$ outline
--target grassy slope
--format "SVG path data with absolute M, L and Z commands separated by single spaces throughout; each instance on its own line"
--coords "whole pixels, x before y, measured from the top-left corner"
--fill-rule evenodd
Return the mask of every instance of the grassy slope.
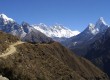
M 7 34 L 5 33 L 0 31 L 0 54 L 7 49 L 10 44 L 15 42 L 19 40 L 17 37 L 11 36 L 13 35 Z

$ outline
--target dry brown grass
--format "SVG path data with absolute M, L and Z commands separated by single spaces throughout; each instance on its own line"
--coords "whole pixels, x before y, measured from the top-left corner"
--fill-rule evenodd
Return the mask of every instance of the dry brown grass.
M 11 36 L 13 35 L 7 34 L 5 33 L 0 31 L 0 54 L 7 49 L 10 44 L 15 42 L 19 40 L 17 37 Z

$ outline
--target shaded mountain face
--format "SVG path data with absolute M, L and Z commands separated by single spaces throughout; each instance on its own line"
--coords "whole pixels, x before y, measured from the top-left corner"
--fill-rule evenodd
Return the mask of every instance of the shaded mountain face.
M 37 25 L 32 25 L 35 29 L 40 31 L 46 35 L 46 36 L 50 37 L 54 40 L 59 42 L 64 41 L 64 37 L 66 40 L 66 38 L 70 38 L 71 37 L 79 34 L 81 32 L 77 31 L 73 31 L 69 29 L 64 27 L 64 26 L 57 24 L 53 26 L 50 27 L 42 23 L 41 23 Z
M 99 69 L 92 64 L 92 63 L 85 59 L 80 57 L 75 56 L 74 53 L 73 53 L 60 44 L 56 42 L 53 42 L 53 43 L 46 44 L 48 43 L 41 44 L 37 44 L 23 43 L 19 45 L 16 45 L 15 47 L 17 51 L 13 54 L 9 55 L 6 57 L 0 57 L 0 74 L 6 77 L 10 80 L 109 80 L 109 79 L 105 73 L 104 73 Z M 1 35 L 0 33 L 0 37 L 5 37 L 6 41 L 2 42 L 5 44 L 7 40 L 11 41 L 9 45 L 15 43 L 16 43 L 17 40 L 16 37 L 12 36 L 12 38 L 8 39 L 8 36 L 10 35 L 5 36 L 7 35 L 3 33 Z M 15 41 L 12 40 L 15 38 Z M 1 38 L 1 40 L 3 39 L 5 38 Z M 0 45 L 4 45 L 2 44 L 0 43 Z M 0 49 L 1 51 L 1 47 Z
M 26 34 L 26 35 L 23 39 L 23 41 L 34 43 L 49 43 L 53 42 L 53 40 L 42 33 L 40 31 L 36 30 L 32 30 L 30 33 Z
M 46 36 L 46 35 L 39 31 L 35 29 L 27 23 L 23 22 L 22 25 L 23 28 L 26 33 L 28 33 L 21 39 L 24 41 L 36 43 L 46 43 L 53 42 L 53 40 L 49 37 Z
M 99 39 L 99 37 L 103 35 L 109 26 L 105 23 L 104 19 L 101 17 L 96 23 L 95 25 L 90 23 L 86 29 L 78 35 L 65 40 L 65 41 L 62 42 L 63 45 L 67 47 L 73 51 L 78 55 L 83 56 L 87 53 L 88 46 L 92 43 L 97 39 Z
M 109 70 L 110 64 L 110 28 L 108 28 L 104 35 L 98 40 L 97 40 L 89 46 L 89 47 L 86 57 L 88 59 L 91 61 L 97 66 L 109 75 L 110 78 L 110 68 Z
M 45 39 L 43 39 L 44 37 L 41 36 L 44 35 L 44 34 L 39 31 L 38 31 L 27 23 L 26 22 L 22 22 L 22 24 L 20 25 L 12 19 L 7 17 L 6 15 L 2 14 L 0 14 L 0 30 L 5 31 L 3 32 L 9 33 L 18 37 L 24 41 L 28 39 L 27 38 L 29 33 L 29 37 L 28 41 L 30 41 L 31 42 L 33 38 L 32 36 L 36 37 L 35 38 L 34 41 L 36 42 L 40 41 L 41 42 L 40 40 L 42 40 L 37 37 L 42 37 L 42 38 L 45 43 L 46 41 L 49 42 L 48 40 L 52 40 L 52 39 L 46 36 L 45 37 Z M 31 34 L 32 33 L 34 34 Z M 37 35 L 38 34 L 40 35 Z

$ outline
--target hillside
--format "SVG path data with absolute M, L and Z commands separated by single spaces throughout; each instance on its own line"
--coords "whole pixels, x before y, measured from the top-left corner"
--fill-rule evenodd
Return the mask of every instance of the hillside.
M 17 37 L 11 36 L 13 35 L 7 34 L 5 33 L 0 31 L 0 54 L 7 49 L 10 44 L 15 42 L 19 40 Z
M 92 64 L 92 63 L 85 59 L 80 57 L 75 56 L 73 53 L 60 44 L 56 42 L 54 42 L 47 44 L 48 43 L 39 44 L 41 43 L 37 44 L 26 43 L 18 44 L 15 46 L 13 47 L 17 50 L 16 51 L 14 54 L 8 55 L 8 56 L 4 58 L 5 57 L 0 57 L 0 74 L 6 77 L 10 80 L 109 80 L 106 74 L 104 73 L 99 69 Z M 2 38 L 5 39 L 10 43 L 7 48 L 12 44 L 14 44 L 20 40 L 15 37 L 13 35 L 11 39 L 7 36 L 11 36 L 12 35 L 3 36 L 7 33 L 3 33 L 1 32 L 0 36 L 2 36 L 6 37 L 7 38 Z M 5 40 L 2 42 L 5 43 L 6 43 Z M 12 39 L 16 38 L 15 39 L 15 40 Z M 3 45 L 2 43 L 1 46 Z M 1 52 L 3 52 L 2 50 Z

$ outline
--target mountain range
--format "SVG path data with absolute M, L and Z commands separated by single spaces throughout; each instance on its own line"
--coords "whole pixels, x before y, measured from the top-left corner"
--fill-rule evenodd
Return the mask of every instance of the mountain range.
M 42 23 L 41 23 L 37 25 L 32 25 L 33 27 L 43 33 L 47 36 L 52 38 L 54 40 L 59 42 L 64 41 L 64 40 L 73 36 L 75 36 L 79 34 L 81 32 L 77 31 L 73 31 L 67 28 L 62 25 L 57 24 L 52 26 L 51 27 L 46 25 Z
M 40 41 L 42 42 L 40 38 L 43 38 L 39 35 L 39 39 L 40 40 L 32 40 L 32 37 L 33 31 L 35 35 L 37 33 L 38 33 L 44 36 L 45 36 L 45 40 L 42 41 L 45 42 L 49 42 L 50 41 L 53 39 L 54 40 L 60 42 L 65 39 L 68 38 L 69 38 L 76 35 L 80 33 L 79 31 L 73 31 L 69 29 L 64 27 L 65 26 L 59 25 L 58 24 L 51 27 L 46 26 L 45 24 L 41 23 L 37 25 L 32 25 L 32 26 L 25 22 L 22 22 L 21 25 L 19 24 L 14 20 L 10 18 L 9 18 L 4 14 L 0 14 L 0 30 L 4 31 L 4 32 L 12 34 L 19 37 L 23 40 L 30 41 L 32 42 L 33 41 Z M 28 40 L 27 40 L 28 34 L 29 36 Z M 49 37 L 53 38 L 51 39 L 50 40 Z M 34 37 L 34 38 L 36 37 L 34 34 Z M 48 39 L 47 41 L 46 40 L 47 37 Z M 31 34 L 31 38 L 30 36 Z
M 12 19 L 7 17 L 5 14 L 0 14 L 0 30 L 13 35 L 19 37 L 21 40 L 25 41 L 34 42 L 48 42 L 46 43 L 53 41 L 52 39 L 46 36 L 46 35 L 39 31 L 34 28 L 27 23 L 26 22 L 22 22 L 21 25 L 20 25 Z
M 8 17 L 4 14 L 0 14 L 0 55 L 2 55 L 7 52 L 10 46 L 15 49 L 15 54 L 10 55 L 5 57 L 0 57 L 0 75 L 7 78 L 11 80 L 63 80 L 109 80 L 108 75 L 110 78 L 110 73 L 109 69 L 110 63 L 110 59 L 109 55 L 110 51 L 109 52 L 110 46 L 109 48 L 110 43 L 109 38 L 110 40 L 110 28 L 108 24 L 104 21 L 103 17 L 100 17 L 96 23 L 97 24 L 94 24 L 90 23 L 85 30 L 80 33 L 79 31 L 73 31 L 61 25 L 57 24 L 53 26 L 48 26 L 42 23 L 41 23 L 37 25 L 31 25 L 26 22 L 21 22 L 23 23 L 19 24 L 14 20 Z M 13 46 L 11 45 L 18 42 L 19 42 L 23 43 L 17 46 Z M 106 73 L 108 74 L 106 76 L 105 72 Z

